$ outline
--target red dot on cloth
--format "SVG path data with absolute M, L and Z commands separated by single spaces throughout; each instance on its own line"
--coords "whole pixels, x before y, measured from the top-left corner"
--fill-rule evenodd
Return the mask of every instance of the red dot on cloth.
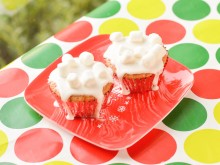
M 174 139 L 171 135 L 166 132 L 162 130 L 157 129 L 153 129 L 152 131 L 135 144 L 129 148 L 127 150 L 131 158 L 141 163 L 148 164 L 157 164 L 166 161 L 172 157 L 175 154 L 177 147 L 176 143 Z
M 20 159 L 26 162 L 32 162 L 30 163 L 40 162 L 51 159 L 52 158 L 58 154 L 61 150 L 63 146 L 63 142 L 61 136 L 55 131 L 51 129 L 43 128 L 35 128 L 37 129 L 33 129 L 29 130 L 21 135 L 16 141 L 14 149 L 15 151 L 16 156 Z
M 100 148 L 91 144 L 76 137 L 74 137 L 71 142 L 70 149 L 70 151 L 73 157 L 80 162 L 87 164 L 97 164 L 104 163 L 112 159 L 117 155 L 118 151 L 111 151 Z
M 29 78 L 26 72 L 20 69 L 16 68 L 10 68 L 8 69 L 7 69 L 0 71 L 0 97 L 11 97 L 16 95 L 20 93 L 27 87 L 29 80 Z
M 155 21 L 148 25 L 148 27 L 146 29 L 146 34 L 148 35 L 152 33 L 156 33 L 160 35 L 164 44 L 171 44 L 177 42 L 183 38 L 185 36 L 186 32 L 185 28 L 180 24 L 176 22 L 169 20 L 157 20 L 159 21 Z
M 219 87 L 220 81 L 220 70 L 210 69 L 203 69 L 205 70 L 200 70 L 194 73 L 194 84 L 191 90 L 192 90 L 193 93 L 200 97 L 208 99 L 216 99 L 220 98 L 220 85 Z
M 85 21 L 77 21 L 79 22 L 75 22 L 70 25 L 69 26 L 58 33 L 54 35 L 54 37 L 62 41 L 69 42 L 75 42 L 80 41 L 86 38 L 92 33 L 92 29 L 93 29 L 91 24 L 89 22 Z

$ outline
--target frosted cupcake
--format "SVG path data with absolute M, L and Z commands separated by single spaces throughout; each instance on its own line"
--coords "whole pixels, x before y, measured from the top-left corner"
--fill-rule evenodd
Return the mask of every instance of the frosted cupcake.
M 76 117 L 81 117 L 86 118 L 90 117 L 99 118 L 100 114 L 100 110 L 108 94 L 111 90 L 113 86 L 112 69 L 108 68 L 101 62 L 94 61 L 94 57 L 91 53 L 87 52 L 82 52 L 78 58 L 74 58 L 69 54 L 65 54 L 62 58 L 62 62 L 58 64 L 56 69 L 52 71 L 49 77 L 48 81 L 51 92 L 53 93 L 59 106 L 65 113 L 67 119 L 72 120 Z
M 104 54 L 104 58 L 106 59 L 106 64 L 112 68 L 121 85 L 122 90 L 122 94 L 128 94 L 131 92 L 143 92 L 149 90 L 158 90 L 159 88 L 158 84 L 159 84 L 160 77 L 162 73 L 167 60 L 167 52 L 163 45 L 161 37 L 157 34 L 153 33 L 148 36 L 144 34 L 140 31 L 132 31 L 127 38 L 120 32 L 115 32 L 110 35 L 110 39 L 112 43 Z

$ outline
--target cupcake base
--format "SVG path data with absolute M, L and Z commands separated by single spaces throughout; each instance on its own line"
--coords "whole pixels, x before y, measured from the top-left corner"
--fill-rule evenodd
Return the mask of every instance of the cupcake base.
M 124 77 L 122 80 L 122 82 L 125 88 L 131 92 L 131 93 L 144 92 L 152 90 L 153 84 L 152 86 L 155 75 L 150 75 L 152 76 L 149 76 L 145 78 L 134 78 L 136 79 L 128 78 Z
M 122 94 L 126 95 L 130 93 L 139 93 L 149 91 L 155 91 L 159 89 L 159 86 L 163 72 L 169 59 L 167 55 L 163 57 L 164 67 L 160 74 L 156 74 L 147 73 L 137 74 L 125 74 L 122 78 L 122 79 L 117 77 L 116 73 L 116 69 L 114 65 L 111 64 L 109 60 L 106 59 L 106 65 L 107 65 L 112 68 L 112 69 L 114 72 L 114 78 L 118 81 L 121 86 L 122 90 Z
M 119 81 L 119 84 L 121 84 L 122 92 L 122 94 L 126 95 L 130 93 L 134 93 L 150 91 L 154 91 L 159 89 L 159 85 L 164 69 L 165 68 L 169 58 L 167 54 L 162 58 L 164 65 L 163 69 L 160 74 L 157 75 L 149 73 L 131 74 L 125 74 L 122 78 L 118 78 L 116 72 L 116 67 L 111 63 L 109 59 L 105 59 L 105 64 L 113 70 L 115 79 Z
M 63 101 L 60 96 L 58 91 L 56 89 L 56 84 L 52 82 L 50 82 L 49 85 L 50 90 L 52 94 L 53 94 L 58 105 L 61 111 L 65 113 L 66 119 L 70 120 L 74 120 L 74 118 L 94 118 L 98 119 L 100 117 L 100 113 L 101 107 L 105 105 L 107 102 L 109 94 L 113 87 L 113 84 L 111 83 L 106 84 L 103 89 L 104 97 L 102 101 L 100 102 L 98 102 L 96 98 L 92 96 L 83 95 L 77 96 L 70 96 L 70 97 L 67 101 Z
M 55 93 L 54 94 L 55 97 L 60 109 L 64 112 L 67 119 L 69 120 L 73 120 L 73 119 L 78 117 L 81 118 L 97 118 L 100 117 L 96 115 L 96 113 L 97 101 L 95 99 L 91 101 L 82 101 L 74 102 L 67 100 L 69 101 L 62 101 L 60 97 Z

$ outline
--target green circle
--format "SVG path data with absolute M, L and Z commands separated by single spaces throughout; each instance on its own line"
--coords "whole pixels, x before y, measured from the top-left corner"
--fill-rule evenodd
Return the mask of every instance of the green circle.
M 182 131 L 188 131 L 193 130 L 199 127 L 203 124 L 204 124 L 207 118 L 207 113 L 205 107 L 200 103 L 192 99 L 188 98 L 184 98 L 174 109 L 163 121 L 164 124 L 171 128 L 175 130 Z
M 166 164 L 167 165 L 190 165 L 192 164 L 181 162 L 175 162 Z
M 205 65 L 209 58 L 209 55 L 207 50 L 203 47 L 199 45 L 191 43 L 181 43 L 183 44 L 179 44 L 171 48 L 168 52 L 169 52 L 169 56 L 174 59 L 178 61 L 189 68 L 192 69 L 198 68 L 204 65 Z
M 119 2 L 115 1 L 108 1 L 101 6 L 97 8 L 91 12 L 87 14 L 88 17 L 97 18 L 104 18 L 109 17 L 114 15 L 120 10 L 121 6 Z
M 23 97 L 19 97 L 9 101 L 2 106 L 0 113 L 0 121 L 6 126 L 10 128 L 19 129 L 26 128 L 34 125 L 39 122 L 42 118 L 42 117 L 31 108 L 28 106 Z
M 220 62 L 220 48 L 218 48 L 218 50 L 216 52 L 216 58 L 219 64 Z
M 202 0 L 179 0 L 174 4 L 172 9 L 173 9 L 174 14 L 178 17 L 185 20 L 198 20 L 203 18 L 207 16 L 210 12 L 210 8 L 208 4 Z
M 220 2 L 217 6 L 217 10 L 220 15 Z
M 0 165 L 16 165 L 16 164 L 8 162 L 0 162 Z
M 122 163 L 113 163 L 111 164 L 108 165 L 128 165 L 130 164 Z
M 34 68 L 38 69 L 47 67 L 50 64 L 56 59 L 62 55 L 62 50 L 57 44 L 51 43 L 47 43 L 36 47 L 24 54 L 21 58 L 22 62 L 26 65 L 32 68 Z

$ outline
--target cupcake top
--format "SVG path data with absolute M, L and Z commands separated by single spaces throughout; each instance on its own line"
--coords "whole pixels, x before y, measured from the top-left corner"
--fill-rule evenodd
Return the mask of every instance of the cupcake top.
M 94 57 L 91 53 L 87 52 L 82 52 L 78 58 L 71 57 L 73 56 L 69 54 L 64 54 L 62 57 L 62 62 L 58 64 L 56 69 L 52 71 L 50 75 L 49 76 L 48 82 L 54 82 L 56 85 L 56 89 L 59 93 L 61 98 L 64 101 L 68 101 L 69 97 L 73 95 L 77 96 L 82 95 L 93 96 L 99 101 L 97 102 L 102 102 L 102 100 L 104 96 L 103 91 L 103 87 L 108 83 L 113 83 L 112 72 L 112 70 L 106 67 L 103 63 L 96 61 L 94 61 Z
M 147 36 L 140 31 L 134 31 L 130 32 L 129 36 L 125 37 L 121 32 L 115 32 L 110 35 L 110 39 L 112 43 L 108 48 L 104 55 L 105 58 L 110 60 L 110 61 L 116 68 L 116 73 L 119 78 L 122 78 L 126 73 L 129 74 L 139 74 L 146 73 L 159 74 L 162 72 L 164 65 L 162 59 L 167 53 L 167 52 L 163 45 L 161 37 L 157 34 L 153 33 Z

